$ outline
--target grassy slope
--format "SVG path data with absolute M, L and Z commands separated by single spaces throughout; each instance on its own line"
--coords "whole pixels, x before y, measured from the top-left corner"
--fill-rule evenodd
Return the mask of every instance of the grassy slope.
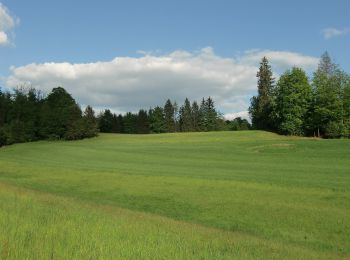
M 350 140 L 320 140 L 283 137 L 268 133 L 253 132 L 237 132 L 149 135 L 144 136 L 104 135 L 95 139 L 72 142 L 41 142 L 11 146 L 0 150 L 0 183 L 7 183 L 1 197 L 10 196 L 13 185 L 56 195 L 52 199 L 60 202 L 50 205 L 50 212 L 60 211 L 73 216 L 73 227 L 79 227 L 82 218 L 88 218 L 94 234 L 99 238 L 100 251 L 107 252 L 114 243 L 120 245 L 121 241 L 117 239 L 108 242 L 107 235 L 96 227 L 101 225 L 112 228 L 115 214 L 100 208 L 108 206 L 117 212 L 118 218 L 125 219 L 124 228 L 135 225 L 133 236 L 124 235 L 127 241 L 132 241 L 138 233 L 142 236 L 147 228 L 155 227 L 155 231 L 146 236 L 144 244 L 138 240 L 147 258 L 147 241 L 157 242 L 157 232 L 161 233 L 164 257 L 167 251 L 176 253 L 170 255 L 181 258 L 181 251 L 187 256 L 201 252 L 208 257 L 229 255 L 252 256 L 271 255 L 297 257 L 301 255 L 305 257 L 319 256 L 350 257 L 350 171 Z M 24 196 L 15 197 L 20 206 L 23 198 L 30 197 L 34 216 L 44 214 L 47 206 L 41 199 L 42 195 L 32 194 L 26 191 Z M 14 203 L 9 200 L 0 210 L 17 214 L 16 209 L 5 209 Z M 74 199 L 74 207 L 66 207 L 63 197 Z M 165 218 L 118 209 L 123 208 L 160 215 Z M 6 218 L 0 216 L 0 228 L 12 226 L 7 224 Z M 77 210 L 85 203 L 92 203 L 94 210 L 87 209 Z M 214 236 L 217 247 L 210 252 L 210 241 Z M 135 218 L 128 218 L 132 214 L 146 216 L 139 221 Z M 178 246 L 178 241 L 184 241 L 182 250 Z M 63 217 L 60 227 L 67 227 Z M 193 237 L 188 233 L 198 228 Z M 93 214 L 105 216 L 101 220 Z M 6 235 L 0 235 L 0 239 L 6 240 Z M 185 224 L 183 221 L 202 225 Z

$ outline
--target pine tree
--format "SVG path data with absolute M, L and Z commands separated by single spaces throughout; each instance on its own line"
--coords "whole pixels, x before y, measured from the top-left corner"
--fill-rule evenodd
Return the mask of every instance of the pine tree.
M 123 118 L 124 126 L 124 132 L 128 134 L 132 134 L 137 133 L 137 115 L 134 114 L 130 112 L 127 112 Z
M 214 103 L 214 102 L 211 97 L 208 97 L 208 98 L 205 103 L 206 111 L 206 117 L 207 117 L 206 121 L 207 125 L 206 124 L 207 131 L 211 131 L 218 130 L 218 126 L 217 124 L 218 118 L 218 114 L 215 108 Z
M 190 101 L 186 98 L 183 106 L 180 110 L 181 116 L 181 131 L 184 132 L 188 132 L 193 131 L 192 116 L 192 112 L 191 105 Z
M 207 131 L 207 114 L 206 103 L 204 98 L 202 98 L 202 99 L 199 110 L 199 120 L 198 118 L 199 126 L 199 130 L 202 131 Z
M 273 101 L 273 97 L 274 79 L 272 76 L 272 71 L 270 66 L 266 57 L 263 57 L 262 61 L 261 61 L 259 70 L 257 74 L 258 82 L 258 95 L 253 97 L 251 100 L 251 105 L 249 108 L 249 112 L 252 119 L 252 124 L 255 129 L 268 130 L 274 130 Z
M 138 114 L 137 119 L 137 133 L 140 134 L 146 134 L 150 132 L 150 125 L 148 115 L 146 111 L 142 109 L 141 109 Z
M 65 138 L 68 131 L 75 134 L 77 131 L 73 130 L 78 126 L 76 122 L 82 118 L 82 114 L 81 110 L 79 106 L 72 97 L 65 89 L 61 87 L 57 87 L 52 90 L 45 100 L 41 112 L 41 131 L 42 135 L 46 138 L 50 138 L 59 139 Z M 72 138 L 72 134 L 70 134 L 68 138 Z
M 112 112 L 108 109 L 107 109 L 99 116 L 98 120 L 100 132 L 105 133 L 112 133 L 113 131 L 113 116 Z
M 200 117 L 200 112 L 199 107 L 196 101 L 195 100 L 192 104 L 192 119 L 193 131 L 200 131 L 200 121 L 199 123 Z
M 175 132 L 175 110 L 173 105 L 169 98 L 165 103 L 164 108 L 164 123 L 165 131 L 168 132 Z
M 84 127 L 84 131 L 83 136 L 86 137 L 92 137 L 97 136 L 98 132 L 98 124 L 97 120 L 95 116 L 95 113 L 92 107 L 88 105 L 85 110 L 83 116 Z
M 162 107 L 161 107 L 158 106 L 153 109 L 151 109 L 149 113 L 150 119 L 150 123 L 151 131 L 155 133 L 161 133 L 165 132 L 164 119 L 164 112 Z

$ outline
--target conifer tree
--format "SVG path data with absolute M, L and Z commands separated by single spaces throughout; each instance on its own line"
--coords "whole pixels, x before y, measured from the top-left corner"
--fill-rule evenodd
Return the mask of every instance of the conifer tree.
M 152 132 L 157 133 L 163 133 L 165 130 L 164 121 L 164 112 L 162 107 L 161 107 L 158 106 L 153 109 L 151 109 L 149 113 L 150 119 L 150 127 Z
M 181 131 L 186 132 L 188 132 L 193 131 L 192 118 L 192 112 L 191 105 L 190 101 L 186 97 L 184 104 L 180 110 L 181 118 Z
M 192 119 L 193 131 L 200 131 L 200 121 L 199 123 L 200 117 L 200 112 L 199 107 L 196 101 L 195 100 L 192 104 Z
M 95 113 L 92 107 L 88 105 L 85 110 L 83 115 L 84 129 L 84 137 L 92 137 L 97 136 L 98 132 L 98 124 L 97 120 L 95 116 Z
M 170 99 L 168 99 L 165 104 L 164 107 L 164 122 L 165 132 L 175 132 L 175 109 Z
M 273 97 L 274 79 L 272 75 L 272 71 L 267 58 L 263 57 L 262 61 L 261 61 L 259 70 L 257 74 L 258 82 L 258 95 L 253 97 L 251 100 L 251 105 L 249 108 L 249 112 L 252 120 L 252 124 L 255 129 L 268 130 L 274 130 L 274 126 L 273 103 L 274 102 Z
M 138 114 L 137 117 L 137 122 L 136 133 L 141 134 L 146 134 L 150 132 L 150 124 L 147 112 L 145 110 L 141 109 Z

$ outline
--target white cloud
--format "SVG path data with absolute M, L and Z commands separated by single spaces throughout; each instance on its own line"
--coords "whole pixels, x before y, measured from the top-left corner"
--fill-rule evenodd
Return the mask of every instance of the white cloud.
M 12 35 L 12 31 L 14 27 L 18 24 L 19 20 L 13 16 L 11 16 L 11 15 L 7 8 L 1 3 L 0 4 L 0 45 L 8 45 L 10 42 L 10 36 Z
M 328 40 L 329 39 L 336 37 L 342 36 L 347 34 L 350 33 L 350 28 L 339 29 L 330 27 L 331 28 L 326 28 L 323 30 L 322 31 L 324 38 Z
M 169 98 L 181 104 L 187 96 L 190 100 L 199 100 L 203 97 L 213 97 L 219 110 L 225 113 L 234 113 L 247 110 L 250 97 L 256 93 L 256 73 L 261 59 L 264 55 L 268 57 L 273 66 L 279 69 L 296 65 L 307 69 L 316 67 L 318 62 L 317 58 L 302 55 L 297 53 L 287 52 L 261 51 L 250 51 L 237 58 L 226 58 L 216 55 L 212 48 L 208 47 L 196 52 L 191 52 L 180 50 L 168 54 L 158 55 L 146 52 L 140 57 L 118 57 L 110 61 L 89 63 L 54 63 L 54 62 L 39 64 L 34 63 L 19 67 L 12 67 L 10 75 L 6 80 L 7 87 L 13 87 L 30 84 L 48 93 L 53 87 L 62 86 L 75 97 L 80 104 L 84 105 L 89 104 L 96 108 L 109 108 L 117 112 L 136 111 L 140 108 L 149 108 L 150 106 L 161 105 Z
M 241 117 L 242 119 L 246 119 L 250 122 L 251 121 L 249 116 L 249 112 L 247 111 L 239 111 L 241 112 L 231 113 L 225 114 L 224 117 L 226 120 L 232 120 L 238 117 Z
M 275 71 L 281 72 L 294 66 L 303 68 L 306 70 L 312 70 L 317 66 L 319 59 L 311 56 L 307 56 L 299 53 L 284 51 L 259 50 L 253 50 L 251 51 L 246 51 L 242 59 L 242 62 L 250 64 L 256 64 L 261 61 L 261 57 L 266 56 L 271 63 Z

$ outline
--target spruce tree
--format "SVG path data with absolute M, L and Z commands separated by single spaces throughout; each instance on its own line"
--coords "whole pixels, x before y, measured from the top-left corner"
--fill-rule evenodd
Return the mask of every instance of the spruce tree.
M 88 105 L 85 110 L 83 115 L 84 129 L 84 134 L 83 132 L 84 137 L 92 137 L 97 136 L 98 132 L 98 124 L 97 120 L 95 116 L 95 113 L 92 107 Z
M 145 110 L 141 109 L 138 113 L 137 118 L 137 132 L 135 133 L 142 134 L 146 134 L 150 132 L 150 124 L 147 112 Z
M 204 98 L 202 98 L 202 99 L 199 110 L 199 117 L 198 121 L 199 125 L 199 131 L 207 131 L 207 114 L 206 103 Z
M 192 104 L 192 121 L 193 131 L 200 131 L 200 121 L 199 123 L 200 117 L 200 112 L 199 107 L 196 101 L 195 100 Z
M 211 131 L 218 130 L 218 114 L 215 108 L 213 99 L 210 97 L 208 97 L 205 103 L 206 111 L 206 120 L 207 126 L 206 124 L 207 131 Z
M 252 124 L 255 129 L 266 130 L 274 130 L 273 101 L 273 96 L 274 80 L 273 76 L 272 71 L 267 58 L 263 57 L 262 62 L 261 60 L 259 71 L 257 72 L 258 84 L 258 95 L 253 97 L 251 100 L 251 104 L 249 108 L 249 112 L 252 120 Z
M 149 113 L 150 119 L 150 127 L 152 132 L 157 133 L 161 133 L 165 132 L 165 128 L 164 123 L 165 122 L 164 117 L 164 112 L 162 107 L 161 107 L 158 106 L 153 109 L 150 109 Z
M 173 105 L 169 98 L 165 103 L 164 108 L 164 122 L 165 132 L 175 132 L 175 110 Z
M 186 98 L 183 106 L 180 110 L 181 116 L 181 131 L 186 132 L 188 132 L 193 131 L 192 116 L 192 110 L 190 101 Z

